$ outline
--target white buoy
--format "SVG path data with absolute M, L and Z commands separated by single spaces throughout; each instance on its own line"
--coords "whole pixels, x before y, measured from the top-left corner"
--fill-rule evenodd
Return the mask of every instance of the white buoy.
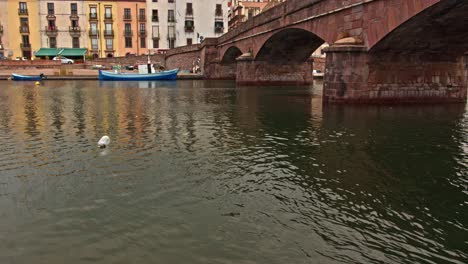
M 106 146 L 110 144 L 110 138 L 107 136 L 103 136 L 98 142 L 98 146 L 101 148 L 105 148 Z

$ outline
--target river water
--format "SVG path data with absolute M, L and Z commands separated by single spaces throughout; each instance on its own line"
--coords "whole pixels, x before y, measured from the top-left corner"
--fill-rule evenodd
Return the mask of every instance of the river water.
M 313 87 L 237 87 L 230 82 L 180 81 L 176 83 L 130 83 L 86 81 L 49 81 L 37 88 L 31 83 L 5 82 L 0 82 L 0 263 L 247 263 L 468 263 L 468 110 L 465 105 L 377 106 L 321 106 L 320 83 Z M 98 149 L 97 142 L 102 135 L 109 135 L 112 142 L 107 149 Z

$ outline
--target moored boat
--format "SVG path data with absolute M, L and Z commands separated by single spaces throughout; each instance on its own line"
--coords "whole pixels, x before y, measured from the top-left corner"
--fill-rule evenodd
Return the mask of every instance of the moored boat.
M 180 69 L 174 69 L 172 70 L 164 71 L 153 73 L 143 74 L 121 73 L 115 73 L 107 71 L 99 71 L 99 80 L 120 81 L 140 81 L 163 80 L 176 80 L 177 74 Z
M 37 76 L 29 76 L 23 75 L 12 73 L 12 80 L 19 81 L 40 81 L 46 78 L 44 74 L 41 74 Z

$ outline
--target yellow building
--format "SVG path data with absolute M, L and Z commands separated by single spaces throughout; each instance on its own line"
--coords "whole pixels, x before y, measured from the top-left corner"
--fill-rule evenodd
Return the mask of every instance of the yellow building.
M 39 25 L 38 6 L 38 0 L 8 0 L 6 4 L 6 9 L 2 8 L 0 11 L 0 23 L 3 26 L 2 41 L 3 54 L 7 57 L 13 59 L 20 57 L 25 57 L 30 59 L 35 51 L 37 51 L 40 47 L 40 34 L 37 25 Z
M 88 53 L 94 57 L 111 57 L 124 55 L 126 54 L 119 54 L 119 43 L 117 40 L 117 30 L 119 32 L 118 23 L 117 1 L 101 1 L 89 0 L 85 2 L 87 13 L 87 29 L 89 38 Z

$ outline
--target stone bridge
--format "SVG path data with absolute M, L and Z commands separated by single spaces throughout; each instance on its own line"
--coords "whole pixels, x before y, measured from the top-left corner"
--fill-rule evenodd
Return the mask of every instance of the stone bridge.
M 289 0 L 249 20 L 239 27 L 216 39 L 206 39 L 200 48 L 203 75 L 208 79 L 234 79 L 240 84 L 310 84 L 312 80 L 312 68 L 313 60 L 310 56 L 322 43 L 328 43 L 324 82 L 324 101 L 352 103 L 369 102 L 465 102 L 467 94 L 468 34 L 468 0 Z

